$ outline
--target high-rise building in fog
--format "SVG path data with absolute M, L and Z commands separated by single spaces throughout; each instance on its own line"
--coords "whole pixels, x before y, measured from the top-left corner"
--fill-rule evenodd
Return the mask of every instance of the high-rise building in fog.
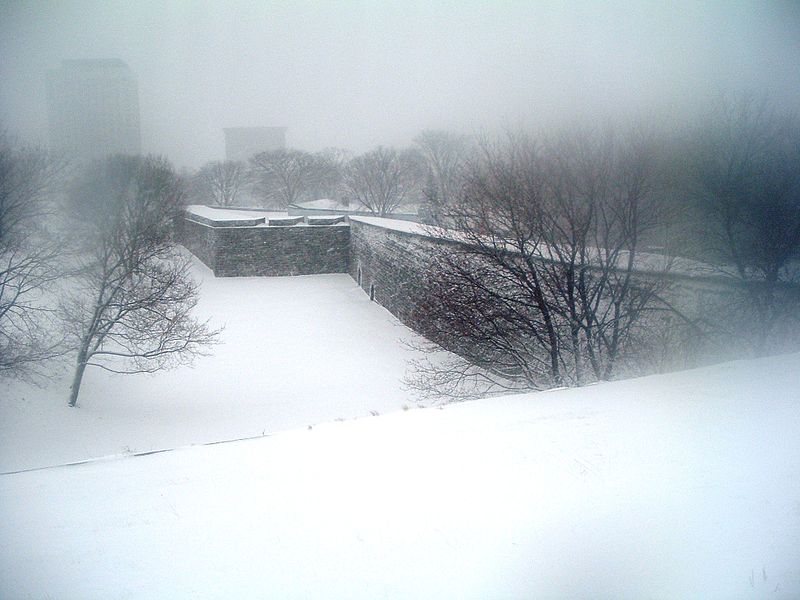
M 255 154 L 260 152 L 284 149 L 286 128 L 282 127 L 237 127 L 224 129 L 225 137 L 226 159 L 230 161 L 245 161 Z
M 135 75 L 123 61 L 118 59 L 89 59 L 85 60 L 64 60 L 60 68 L 49 71 L 47 79 L 47 99 L 50 142 L 52 149 L 64 152 L 70 157 L 80 160 L 89 160 L 117 153 L 139 154 L 141 150 L 138 87 Z

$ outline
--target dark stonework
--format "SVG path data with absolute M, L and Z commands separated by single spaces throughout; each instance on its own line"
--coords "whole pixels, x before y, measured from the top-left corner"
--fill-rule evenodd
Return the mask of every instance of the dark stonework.
M 311 216 L 305 217 L 306 222 L 310 225 L 331 225 L 345 222 L 346 218 L 340 215 L 341 216 L 331 216 L 315 217 Z
M 432 259 L 443 244 L 459 246 L 455 242 L 387 228 L 357 220 L 351 219 L 349 274 L 372 299 L 386 308 L 401 321 L 414 330 L 419 330 L 415 317 L 415 311 L 425 302 L 427 286 L 431 271 Z M 700 277 L 676 273 L 662 274 L 658 277 L 667 277 L 671 285 L 663 291 L 663 296 L 687 317 L 694 319 L 703 317 L 710 322 L 714 320 L 712 314 L 718 307 L 720 299 L 730 296 L 737 286 L 736 282 L 718 277 Z M 637 273 L 636 278 L 646 278 L 654 276 L 646 273 Z
M 351 219 L 351 233 L 349 274 L 372 299 L 386 308 L 402 322 L 414 328 L 413 317 L 414 311 L 424 299 L 431 254 L 437 242 L 424 236 L 384 228 Z
M 186 218 L 181 225 L 180 242 L 213 271 L 218 277 L 243 276 L 274 276 L 334 273 L 346 273 L 348 267 L 349 227 L 345 225 L 322 226 L 258 227 L 212 227 Z
M 179 219 L 176 225 L 176 232 L 178 241 L 207 266 L 213 270 L 215 261 L 215 242 L 214 228 L 210 226 L 191 219 Z

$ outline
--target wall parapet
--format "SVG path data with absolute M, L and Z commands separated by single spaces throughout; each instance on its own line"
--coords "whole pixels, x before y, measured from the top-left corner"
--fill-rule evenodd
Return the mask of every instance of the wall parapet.
M 350 227 L 344 223 L 329 225 L 291 225 L 287 226 L 241 225 L 241 220 L 233 226 L 210 225 L 199 221 L 193 216 L 182 220 L 178 228 L 178 240 L 219 277 L 254 276 L 282 276 L 339 273 L 346 273 L 348 269 Z
M 287 207 L 287 211 L 290 216 L 305 216 L 309 217 L 322 216 L 330 216 L 343 215 L 349 217 L 374 217 L 375 213 L 365 209 L 358 209 L 336 205 L 337 206 L 323 208 L 306 206 L 302 204 L 291 204 Z M 415 212 L 398 212 L 390 214 L 387 218 L 394 220 L 413 222 L 421 222 L 422 216 Z

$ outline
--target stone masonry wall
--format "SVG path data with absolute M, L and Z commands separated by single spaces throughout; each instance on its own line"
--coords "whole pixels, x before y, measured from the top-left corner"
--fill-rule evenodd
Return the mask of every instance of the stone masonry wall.
M 176 226 L 176 231 L 179 242 L 207 266 L 214 271 L 215 257 L 215 243 L 214 228 L 210 226 L 194 220 L 184 218 L 177 221 Z
M 430 266 L 437 246 L 454 242 L 384 227 L 352 218 L 349 269 L 350 275 L 368 295 L 374 295 L 374 301 L 383 306 L 410 328 L 417 330 L 419 325 L 414 320 L 415 309 L 425 301 L 426 286 L 430 275 Z M 717 277 L 688 276 L 677 273 L 667 275 L 671 285 L 664 293 L 664 298 L 686 318 L 708 324 L 724 319 L 729 322 L 738 318 L 731 313 L 730 304 L 739 287 L 736 282 Z M 705 349 L 713 359 L 714 354 L 724 355 L 723 350 L 709 348 Z M 678 318 L 673 318 L 676 327 L 685 323 Z M 647 273 L 638 273 L 637 278 L 648 279 Z M 687 356 L 687 365 L 694 358 Z
M 411 233 L 389 229 L 355 220 L 351 221 L 351 235 L 349 273 L 365 292 L 405 324 L 414 328 L 413 315 L 415 309 L 424 299 L 428 270 L 433 250 L 437 244 L 446 243 Z
M 218 277 L 246 276 L 277 276 L 334 273 L 346 273 L 348 268 L 349 244 L 350 231 L 347 225 L 251 227 L 215 227 L 184 218 L 180 235 L 181 243 L 213 271 Z
M 351 242 L 349 266 L 349 273 L 369 295 L 371 286 L 375 286 L 375 301 L 388 309 L 407 324 L 413 310 L 421 301 L 432 255 L 440 244 L 458 245 L 454 242 L 387 228 L 353 219 L 351 223 Z M 691 316 L 697 316 L 710 298 L 720 297 L 730 293 L 737 284 L 720 277 L 685 276 L 675 272 L 666 275 L 662 273 L 658 277 L 667 277 L 671 284 L 668 294 L 669 301 Z M 636 277 L 647 278 L 647 273 L 641 273 Z
M 442 244 L 452 245 L 456 242 L 433 238 L 406 230 L 357 218 L 350 219 L 350 225 L 290 226 L 212 226 L 185 218 L 178 229 L 180 241 L 218 276 L 272 276 L 335 273 L 348 273 L 372 299 L 387 309 L 403 323 L 416 330 L 415 313 L 425 300 L 433 256 Z M 673 272 L 667 276 L 673 285 L 665 293 L 665 299 L 684 316 L 671 321 L 679 325 L 683 317 L 702 324 L 747 322 L 746 316 L 732 313 L 731 307 L 740 287 L 736 282 L 717 277 L 690 276 Z M 647 278 L 651 276 L 641 272 L 637 277 Z

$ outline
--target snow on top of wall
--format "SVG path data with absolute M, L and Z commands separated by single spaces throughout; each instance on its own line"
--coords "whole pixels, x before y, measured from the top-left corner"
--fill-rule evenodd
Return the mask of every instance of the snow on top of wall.
M 245 221 L 263 217 L 284 217 L 288 215 L 285 212 L 262 210 L 227 208 L 220 208 L 203 205 L 190 205 L 185 208 L 188 213 L 216 221 L 233 221 L 240 220 Z
M 671 257 L 657 253 L 638 252 L 634 262 L 636 270 L 646 272 L 665 272 L 693 277 L 711 277 L 724 275 L 721 271 L 706 263 L 681 257 Z M 445 239 L 453 241 L 466 241 L 458 232 L 418 223 L 387 218 L 364 216 L 351 216 L 350 220 L 394 231 L 426 237 L 432 239 Z M 555 252 L 551 249 L 540 245 L 535 253 L 544 258 L 555 258 Z M 627 262 L 628 253 L 622 251 L 617 262 L 622 263 Z
M 357 201 L 346 204 L 338 200 L 325 198 L 311 201 L 295 203 L 293 206 L 301 209 L 324 210 L 333 210 L 345 212 L 368 212 L 370 210 Z M 397 207 L 394 212 L 398 214 L 410 215 L 417 214 L 419 209 L 419 204 L 405 204 Z
M 364 223 L 396 231 L 429 237 L 442 237 L 432 233 L 434 228 L 415 222 L 381 217 L 363 216 L 349 216 L 350 220 Z
M 339 210 L 343 211 L 356 210 L 360 210 L 364 209 L 358 203 L 350 204 L 345 204 L 335 199 L 324 198 L 318 200 L 296 203 L 293 205 L 302 208 L 324 210 Z
M 332 226 L 347 226 L 347 223 L 341 222 L 326 223 L 323 221 L 342 218 L 342 216 L 333 215 L 315 218 L 315 222 L 304 222 L 302 216 L 291 216 L 284 212 L 244 208 L 220 208 L 203 205 L 188 205 L 186 211 L 190 217 L 194 215 L 196 221 L 206 225 L 221 227 L 227 226 L 232 227 L 263 227 L 276 226 L 285 227 Z

